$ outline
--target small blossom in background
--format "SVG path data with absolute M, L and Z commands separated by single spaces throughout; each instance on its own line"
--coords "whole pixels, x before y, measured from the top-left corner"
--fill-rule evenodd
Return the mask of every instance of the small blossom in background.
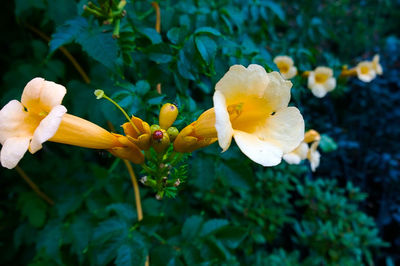
M 372 62 L 366 61 L 362 61 L 356 66 L 357 76 L 361 81 L 365 82 L 369 82 L 376 78 L 376 71 L 374 70 L 374 66 Z
M 324 97 L 327 93 L 333 90 L 336 86 L 336 80 L 333 76 L 333 70 L 330 68 L 320 66 L 322 67 L 317 67 L 314 71 L 310 71 L 308 75 L 308 87 L 316 97 L 320 98 Z
M 290 79 L 297 75 L 297 69 L 294 65 L 293 59 L 291 57 L 287 56 L 276 56 L 273 61 L 277 66 L 282 76 L 286 79 Z
M 299 146 L 293 151 L 283 155 L 283 159 L 289 164 L 300 164 L 303 160 L 307 159 L 308 154 L 309 150 L 308 144 L 304 142 L 301 142 Z
M 288 164 L 300 164 L 303 160 L 308 159 L 310 163 L 311 169 L 314 172 L 320 163 L 320 154 L 317 149 L 321 138 L 319 133 L 312 129 L 305 133 L 304 139 L 296 149 L 284 155 L 283 158 Z M 311 146 L 308 144 L 311 143 Z
M 356 72 L 357 72 L 357 76 L 361 81 L 366 82 L 370 82 L 377 77 L 375 76 L 377 75 L 382 75 L 383 73 L 382 66 L 381 66 L 379 61 L 380 59 L 379 55 L 375 55 L 372 61 L 363 61 L 358 64 L 355 68 Z

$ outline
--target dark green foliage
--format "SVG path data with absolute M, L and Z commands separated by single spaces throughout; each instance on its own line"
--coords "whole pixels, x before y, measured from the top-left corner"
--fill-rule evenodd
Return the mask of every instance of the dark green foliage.
M 385 74 L 370 83 L 362 83 L 355 78 L 338 80 L 338 87 L 324 99 L 316 99 L 306 87 L 306 80 L 299 76 L 293 79 L 292 103 L 302 111 L 307 128 L 313 128 L 322 133 L 320 145 L 321 165 L 313 174 L 307 162 L 291 166 L 283 162 L 278 167 L 262 168 L 245 157 L 234 144 L 223 154 L 216 143 L 177 161 L 170 149 L 162 159 L 149 150 L 146 171 L 139 166 L 133 166 L 139 180 L 146 175 L 160 185 L 152 187 L 140 185 L 144 219 L 138 223 L 132 183 L 122 161 L 104 152 L 46 142 L 42 150 L 33 155 L 27 153 L 19 164 L 31 178 L 56 203 L 52 207 L 35 194 L 15 172 L 0 168 L 0 265 L 143 265 L 148 255 L 151 265 L 393 265 L 400 263 L 400 193 L 399 166 L 400 72 L 399 3 L 392 1 L 283 1 L 203 0 L 161 1 L 161 34 L 154 29 L 156 17 L 150 1 L 129 1 L 123 9 L 105 24 L 111 10 L 118 10 L 118 1 L 92 1 L 105 12 L 103 18 L 82 10 L 87 1 L 16 1 L 3 7 L 1 43 L 6 46 L 0 58 L 3 66 L 0 99 L 1 108 L 11 99 L 19 99 L 25 84 L 34 77 L 39 76 L 67 86 L 68 92 L 63 102 L 69 113 L 85 118 L 106 128 L 109 120 L 120 134 L 124 118 L 110 103 L 97 101 L 93 95 L 94 89 L 102 89 L 126 110 L 151 124 L 157 123 L 159 109 L 164 102 L 176 102 L 180 114 L 174 125 L 180 130 L 211 106 L 215 84 L 233 64 L 261 64 L 267 71 L 278 70 L 272 61 L 275 55 L 286 54 L 291 55 L 300 71 L 310 70 L 319 65 L 333 67 L 337 77 L 343 64 L 353 66 L 363 59 L 370 59 L 374 53 L 380 53 Z M 61 45 L 67 48 L 92 80 L 87 85 L 69 61 L 58 49 Z M 49 44 L 33 31 L 33 26 L 52 38 Z M 161 191 L 165 197 L 158 201 L 154 195 Z M 156 92 L 157 83 L 161 83 L 162 95 Z M 160 170 L 160 163 L 175 165 Z M 182 183 L 177 187 L 173 186 L 178 178 Z

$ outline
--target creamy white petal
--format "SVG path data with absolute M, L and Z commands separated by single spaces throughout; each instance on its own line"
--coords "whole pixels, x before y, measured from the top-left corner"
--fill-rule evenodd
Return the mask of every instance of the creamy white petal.
M 316 84 L 315 77 L 315 73 L 312 71 L 311 71 L 308 76 L 307 83 L 308 88 L 312 89 Z
M 358 78 L 362 81 L 364 82 L 368 82 L 367 83 L 372 81 L 376 76 L 375 72 L 370 72 L 367 74 L 358 74 Z
M 227 150 L 230 146 L 233 134 L 232 124 L 231 124 L 228 112 L 224 95 L 219 91 L 215 91 L 213 98 L 215 114 L 216 124 L 215 122 L 215 127 L 217 131 L 219 145 L 223 150 L 223 152 Z
M 282 76 L 287 79 L 290 79 L 294 77 L 295 75 L 296 77 L 297 72 L 297 68 L 293 66 L 292 66 L 287 73 L 283 73 Z
M 267 142 L 272 143 L 281 149 L 283 153 L 287 153 L 293 151 L 301 142 L 304 138 L 304 121 L 302 116 L 300 112 L 297 108 L 293 107 L 289 107 L 278 111 L 273 115 L 267 118 L 265 124 L 254 133 L 263 140 Z
M 24 108 L 20 102 L 16 100 L 12 100 L 7 104 L 0 110 L 0 143 L 3 144 L 8 138 L 15 137 L 25 137 L 32 136 L 32 131 L 29 126 L 25 122 L 28 118 L 28 113 L 24 111 Z
M 316 169 L 319 166 L 320 162 L 320 153 L 317 151 L 313 151 L 313 153 L 312 151 L 309 159 L 311 168 L 314 173 Z
M 10 169 L 14 168 L 22 158 L 27 150 L 29 145 L 30 139 L 30 137 L 15 137 L 11 138 L 8 138 L 3 144 L 3 146 L 0 152 L 0 156 L 1 164 L 2 166 L 7 168 Z
M 382 75 L 383 74 L 383 70 L 382 67 L 379 62 L 380 61 L 380 57 L 379 55 L 375 55 L 373 58 L 372 64 L 373 62 L 374 69 L 378 75 Z
M 22 104 L 27 107 L 29 111 L 38 112 L 44 111 L 49 112 L 54 107 L 61 104 L 62 100 L 66 93 L 66 88 L 63 86 L 50 81 L 47 81 L 42 78 L 35 78 L 26 84 L 21 99 Z
M 287 107 L 291 96 L 290 91 L 292 87 L 292 82 L 284 79 L 282 77 L 278 72 L 274 71 L 275 72 L 267 73 L 269 81 L 268 86 L 264 92 L 263 98 L 268 101 L 268 107 L 274 111 Z
M 251 134 L 241 131 L 235 130 L 234 135 L 235 140 L 238 146 L 243 153 L 248 157 L 255 162 L 264 166 L 274 166 L 280 163 L 282 158 L 283 153 L 281 149 L 273 144 L 266 141 L 263 141 L 253 134 Z
M 314 96 L 316 96 L 318 98 L 323 98 L 327 93 L 327 92 L 324 86 L 320 85 L 316 85 L 312 87 L 311 90 Z
M 334 90 L 336 86 L 336 79 L 332 77 L 333 78 L 329 78 L 324 85 L 325 88 L 327 92 Z
M 216 85 L 215 90 L 221 92 L 225 97 L 227 105 L 236 104 L 248 97 L 263 99 L 268 100 L 268 109 L 275 111 L 281 108 L 286 107 L 290 99 L 290 88 L 292 87 L 292 83 L 283 79 L 281 75 L 277 72 L 267 73 L 263 67 L 259 65 L 252 64 L 246 68 L 241 65 L 234 65 L 229 70 Z
M 296 165 L 301 163 L 301 159 L 299 155 L 294 153 L 283 154 L 283 159 L 289 164 L 296 164 Z
M 293 66 L 294 62 L 292 58 L 288 56 L 282 55 L 284 56 L 276 56 L 273 60 L 273 61 L 277 66 L 280 63 L 284 63 L 288 65 L 289 66 Z
M 42 143 L 43 143 L 53 137 L 57 131 L 61 122 L 63 115 L 68 111 L 63 105 L 59 105 L 54 107 L 48 115 L 41 121 L 39 125 L 36 129 L 33 136 L 31 143 L 29 147 L 29 152 L 34 153 L 42 148 Z
M 255 95 L 258 97 L 262 97 L 264 91 L 268 84 L 267 74 L 264 68 L 258 65 L 251 65 L 247 68 L 241 65 L 233 65 L 225 75 L 220 79 L 216 85 L 215 90 L 222 92 L 226 99 L 230 99 L 235 100 L 239 98 L 243 95 Z M 229 102 L 226 104 L 230 104 Z

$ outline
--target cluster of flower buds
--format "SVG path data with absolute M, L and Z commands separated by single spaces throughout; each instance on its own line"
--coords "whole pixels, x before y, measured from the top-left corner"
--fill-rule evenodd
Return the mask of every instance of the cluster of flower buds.
M 119 38 L 120 26 L 120 22 L 123 17 L 126 16 L 126 11 L 124 8 L 127 3 L 126 0 L 99 0 L 99 6 L 90 1 L 89 0 L 88 4 L 83 6 L 84 14 L 90 15 L 94 15 L 98 19 L 104 24 L 114 24 L 113 38 Z

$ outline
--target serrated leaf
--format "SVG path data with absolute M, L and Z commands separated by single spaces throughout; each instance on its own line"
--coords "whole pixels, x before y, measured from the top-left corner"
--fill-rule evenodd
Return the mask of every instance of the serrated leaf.
M 123 203 L 115 203 L 108 206 L 107 205 L 106 211 L 110 212 L 114 212 L 119 215 L 118 216 L 123 218 L 127 220 L 128 221 L 134 221 L 136 218 L 136 213 L 134 210 L 134 206 L 129 205 L 131 204 Z
M 182 228 L 182 235 L 184 238 L 189 240 L 194 238 L 197 234 L 198 233 L 203 222 L 203 218 L 200 216 L 192 216 L 188 218 L 187 218 Z
M 139 238 L 142 241 L 138 241 L 134 234 L 132 243 L 127 243 L 120 246 L 117 252 L 117 256 L 115 262 L 116 266 L 129 266 L 144 265 L 146 258 L 146 250 L 143 245 L 143 240 Z
M 49 51 L 50 55 L 52 53 L 60 47 L 66 44 L 73 42 L 78 35 L 82 32 L 86 32 L 88 29 L 88 25 L 87 21 L 83 18 L 81 17 L 77 17 L 75 18 L 67 21 L 64 25 L 57 27 L 56 31 L 53 35 L 52 33 L 51 39 L 49 43 Z
M 99 29 L 92 31 L 86 31 L 76 37 L 76 41 L 81 45 L 83 50 L 91 57 L 113 71 L 115 71 L 116 66 L 116 62 L 118 54 L 118 50 L 117 41 L 112 38 L 111 34 L 102 32 L 101 29 Z
M 27 217 L 30 224 L 35 227 L 42 227 L 46 219 L 46 212 L 47 206 L 45 202 L 41 199 L 34 193 L 28 192 L 30 193 L 25 193 L 19 198 L 19 202 L 18 203 L 21 207 L 20 206 L 21 210 L 23 216 Z

